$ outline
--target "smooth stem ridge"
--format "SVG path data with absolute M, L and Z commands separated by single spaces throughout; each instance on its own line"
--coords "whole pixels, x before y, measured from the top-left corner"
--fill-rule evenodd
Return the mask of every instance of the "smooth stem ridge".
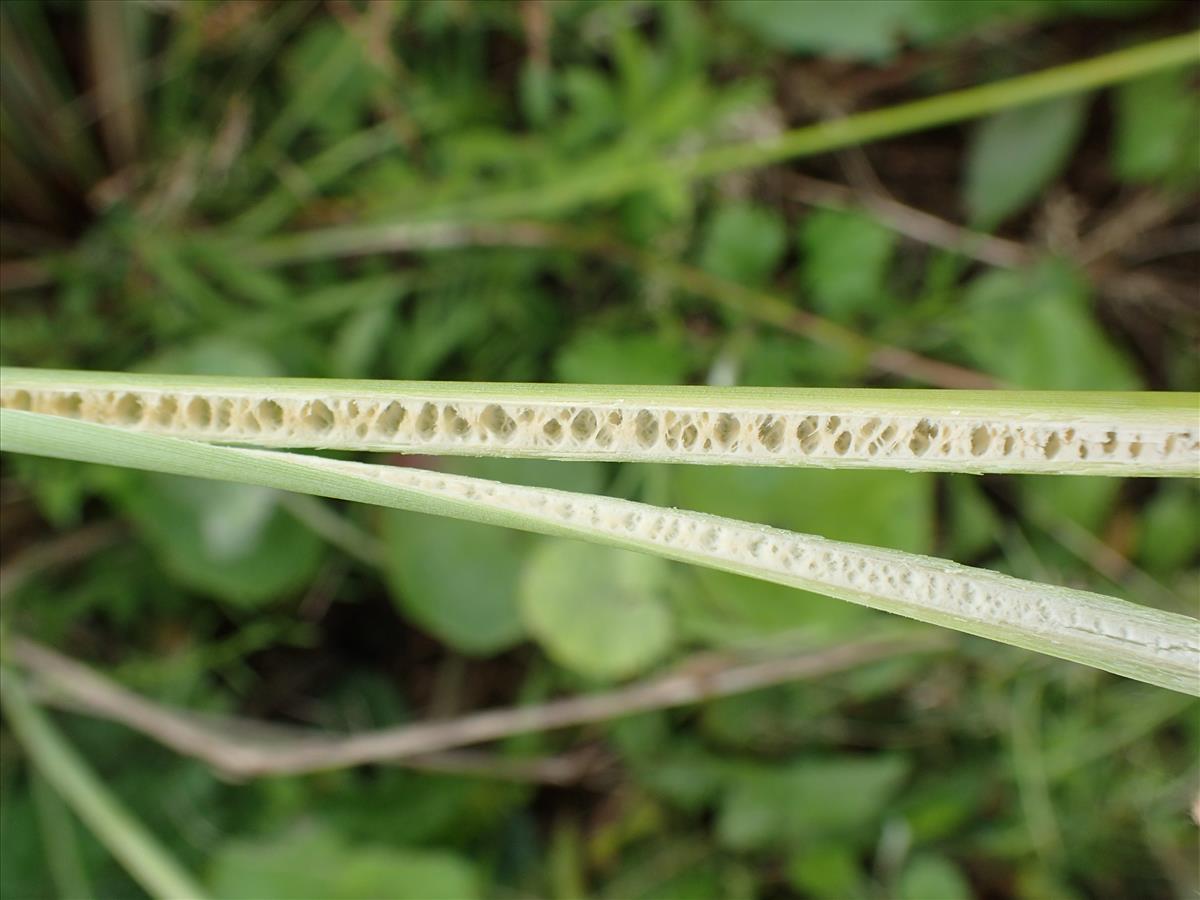
M 612 545 L 814 591 L 900 615 L 1071 660 L 1200 697 L 1200 621 L 1085 591 L 1036 583 L 915 554 L 839 542 L 726 518 L 603 497 L 517 486 L 424 470 L 348 462 L 272 451 L 230 448 L 27 412 L 1 410 L 0 449 L 184 475 L 220 479 L 428 513 Z
M 59 733 L 44 714 L 29 698 L 20 677 L 13 670 L 0 670 L 0 693 L 7 721 L 26 751 L 27 758 L 55 790 L 138 883 L 152 896 L 174 900 L 201 900 L 206 894 L 147 829 L 124 808 Z
M 343 449 L 405 453 L 777 466 L 808 466 L 966 472 L 1200 476 L 1200 395 L 1180 393 L 1026 392 L 923 390 L 586 386 L 230 378 L 0 369 L 0 406 L 201 441 L 272 447 Z

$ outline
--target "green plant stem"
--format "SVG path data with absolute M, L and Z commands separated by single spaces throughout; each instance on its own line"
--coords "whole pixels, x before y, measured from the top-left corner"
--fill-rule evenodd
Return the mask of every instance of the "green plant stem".
M 933 471 L 1200 477 L 1200 436 L 1195 415 L 1200 395 L 1168 392 L 1072 392 L 531 384 L 186 376 L 0 368 L 0 406 L 214 443 L 477 456 L 505 456 L 705 464 L 886 468 Z
M 7 720 L 23 746 L 30 762 L 143 888 L 153 896 L 175 900 L 196 900 L 205 896 L 203 890 L 179 865 L 151 833 L 127 811 L 87 766 L 29 697 L 19 676 L 8 668 L 0 671 L 0 693 Z
M 225 447 L 120 429 L 72 419 L 0 409 L 0 449 L 25 453 L 245 483 L 427 513 L 611 545 L 821 593 L 877 609 L 1089 665 L 1166 688 L 1200 696 L 1200 624 L 1195 619 L 1080 590 L 1037 583 L 909 553 L 838 542 L 716 516 L 570 492 L 516 486 L 424 470 L 346 462 L 321 457 Z

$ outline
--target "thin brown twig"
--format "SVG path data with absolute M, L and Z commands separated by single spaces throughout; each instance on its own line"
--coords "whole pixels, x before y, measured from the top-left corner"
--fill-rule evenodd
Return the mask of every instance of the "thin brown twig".
M 798 173 L 789 173 L 789 186 L 802 203 L 842 210 L 860 208 L 870 213 L 882 224 L 915 241 L 959 253 L 986 264 L 1002 268 L 1018 268 L 1028 264 L 1035 255 L 1021 243 L 968 229 L 885 196 L 855 190 L 849 187 Z
M 1081 238 L 1076 260 L 1081 266 L 1092 267 L 1128 247 L 1151 230 L 1170 221 L 1179 210 L 1182 200 L 1157 191 L 1147 190 L 1135 194 L 1119 204 L 1095 227 L 1087 234 Z
M 281 774 L 293 774 L 383 762 L 410 764 L 412 760 L 460 747 L 518 735 L 604 721 L 640 712 L 684 706 L 782 683 L 844 671 L 872 661 L 903 654 L 934 651 L 947 645 L 944 635 L 918 638 L 874 638 L 794 656 L 748 662 L 728 659 L 718 663 L 708 654 L 702 666 L 684 664 L 673 672 L 621 688 L 534 705 L 472 713 L 453 719 L 336 735 L 235 718 L 203 716 L 156 703 L 130 691 L 81 664 L 27 638 L 13 637 L 7 642 L 10 658 L 38 677 L 46 701 L 98 717 L 122 723 L 183 754 L 200 759 L 231 777 L 243 778 Z

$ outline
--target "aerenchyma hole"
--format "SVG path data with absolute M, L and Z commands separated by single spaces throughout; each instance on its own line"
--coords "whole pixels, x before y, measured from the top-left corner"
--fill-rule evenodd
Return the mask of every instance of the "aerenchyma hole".
M 503 441 L 508 439 L 513 433 L 516 428 L 516 422 L 499 404 L 491 404 L 484 409 L 480 417 L 480 422 L 487 431 Z
M 635 419 L 635 425 L 636 439 L 641 447 L 648 448 L 654 445 L 659 440 L 659 424 L 657 416 L 649 410 L 644 409 L 639 411 Z
M 241 410 L 239 416 L 242 430 L 255 435 L 263 429 L 257 417 L 255 409 L 252 407 Z
M 551 419 L 543 425 L 543 432 L 548 439 L 553 443 L 557 444 L 562 440 L 563 434 L 563 429 L 561 424 L 555 419 Z
M 330 431 L 334 424 L 334 414 L 327 404 L 320 400 L 312 400 L 302 408 L 301 418 L 304 425 L 309 429 L 318 433 L 324 433 Z
M 1062 442 L 1057 432 L 1050 434 L 1044 446 L 1044 454 L 1046 459 L 1051 460 L 1057 456 L 1061 448 Z
M 970 447 L 972 455 L 977 457 L 982 456 L 987 452 L 991 442 L 991 433 L 987 426 L 980 425 L 973 429 L 971 436 L 971 442 Z
M 79 418 L 81 415 L 82 403 L 82 397 L 77 393 L 69 393 L 55 396 L 51 406 L 51 411 L 57 415 L 73 418 Z
M 144 413 L 144 406 L 141 400 L 137 395 L 130 393 L 125 393 L 118 400 L 115 407 L 115 419 L 119 424 L 128 426 L 140 422 Z
M 784 424 L 782 420 L 769 417 L 759 426 L 758 435 L 759 440 L 766 449 L 772 452 L 777 452 L 783 444 L 784 436 Z
M 390 437 L 395 435 L 406 416 L 406 410 L 401 404 L 391 400 L 377 418 L 375 424 L 376 429 L 383 435 Z
M 922 419 L 914 428 L 913 433 L 908 445 L 911 452 L 915 455 L 920 456 L 925 454 L 929 449 L 931 441 L 931 437 L 936 431 L 935 427 L 930 423 L 928 419 Z
M 163 396 L 159 400 L 153 414 L 154 422 L 161 427 L 168 427 L 172 425 L 178 410 L 178 402 L 176 398 L 172 396 Z
M 187 421 L 190 426 L 199 429 L 207 429 L 212 422 L 212 413 L 211 406 L 208 400 L 202 397 L 193 397 L 188 403 L 186 410 Z
M 597 426 L 597 422 L 595 414 L 591 410 L 585 409 L 577 413 L 571 423 L 571 432 L 576 440 L 583 441 L 589 438 L 595 433 Z
M 418 414 L 415 423 L 415 429 L 418 436 L 426 440 L 433 438 L 436 432 L 437 422 L 437 408 L 431 403 L 425 403 Z
M 14 409 L 28 411 L 31 407 L 31 397 L 28 391 L 23 390 L 19 390 L 13 393 L 10 403 L 6 405 Z
M 726 448 L 736 439 L 741 426 L 739 420 L 730 413 L 722 413 L 718 417 L 714 427 L 713 436 L 718 446 Z
M 464 437 L 470 430 L 470 424 L 466 419 L 459 415 L 457 408 L 452 405 L 448 405 L 443 411 L 442 415 L 444 430 L 449 434 L 456 437 Z
M 279 428 L 283 425 L 284 415 L 282 407 L 274 401 L 265 399 L 259 402 L 257 409 L 257 420 L 265 428 L 274 430 Z

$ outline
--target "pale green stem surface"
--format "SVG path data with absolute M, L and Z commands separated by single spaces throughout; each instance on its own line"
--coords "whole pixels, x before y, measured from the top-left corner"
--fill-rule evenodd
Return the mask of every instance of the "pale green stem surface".
M 1200 621 L 1080 590 L 1041 584 L 914 554 L 838 542 L 726 518 L 603 497 L 516 486 L 417 469 L 336 461 L 320 457 L 225 447 L 21 411 L 0 410 L 0 449 L 198 477 L 215 478 L 434 514 L 613 545 L 800 588 L 1089 665 L 1163 687 L 1200 696 Z
M 0 668 L 0 692 L 7 720 L 26 751 L 27 758 L 136 881 L 152 896 L 172 900 L 200 900 L 206 894 L 149 831 L 128 812 L 62 737 L 44 714 L 30 699 L 19 676 L 11 670 Z
M 834 468 L 885 468 L 926 471 L 1200 477 L 1200 395 L 1187 393 L 991 391 L 513 384 L 276 379 L 5 369 L 0 370 L 0 406 L 208 442 L 274 447 L 342 449 L 405 453 Z

